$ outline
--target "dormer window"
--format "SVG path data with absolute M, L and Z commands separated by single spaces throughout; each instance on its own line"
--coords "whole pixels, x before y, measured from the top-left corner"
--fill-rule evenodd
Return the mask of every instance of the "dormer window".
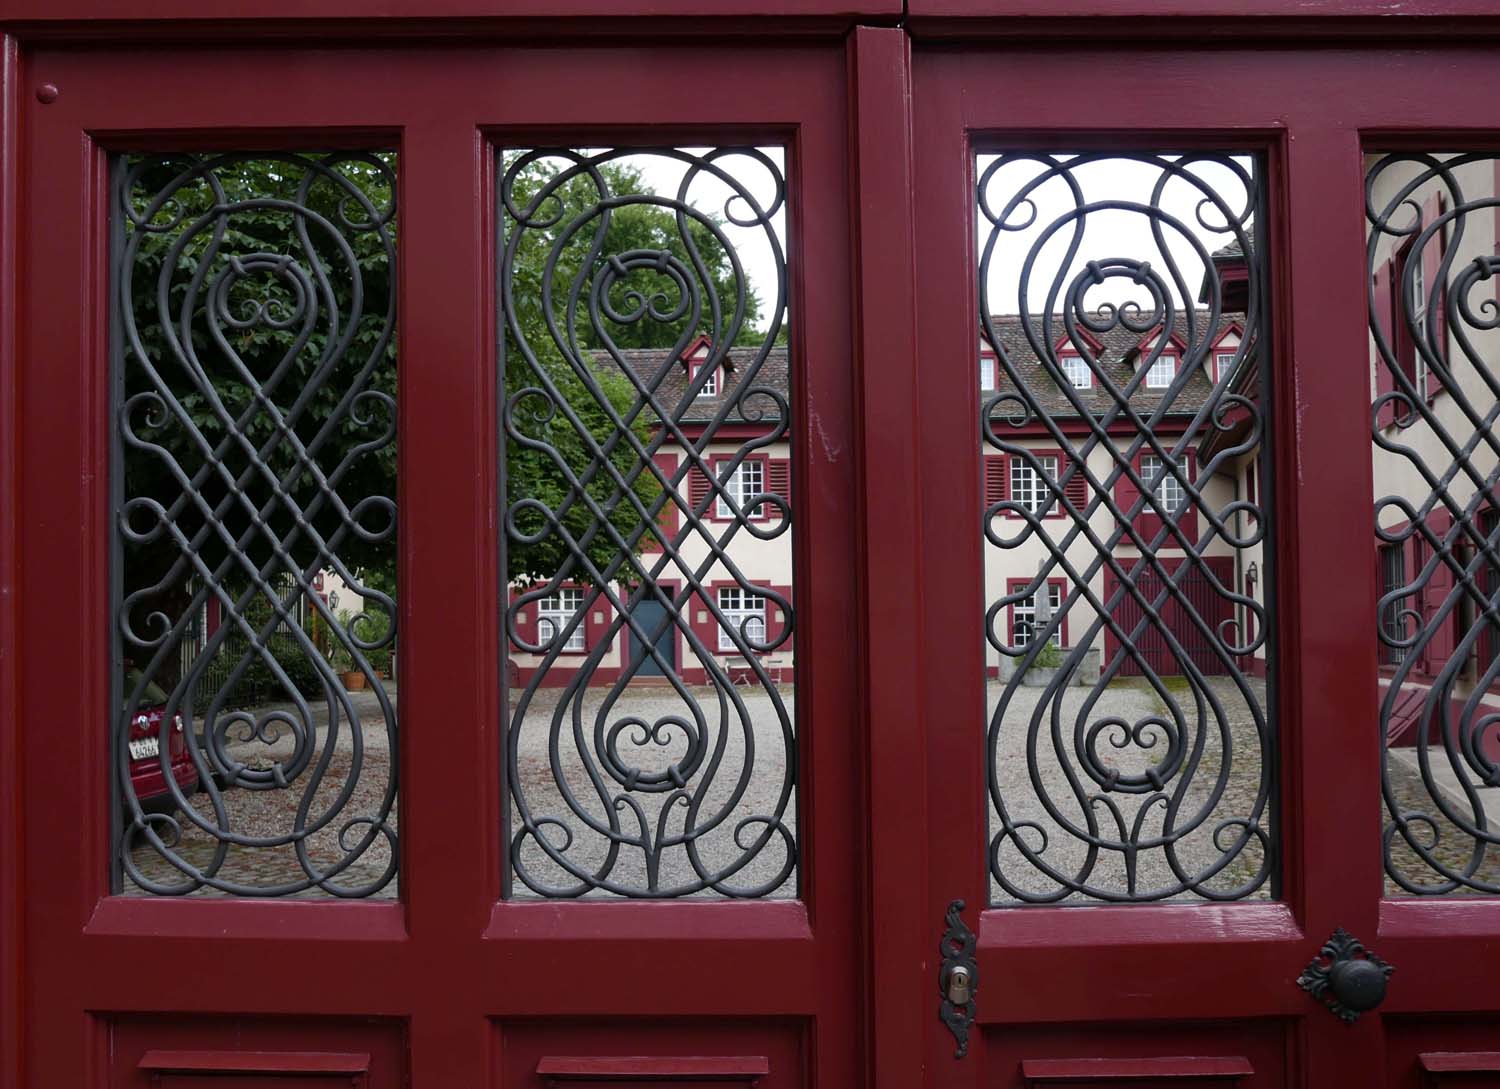
M 997 378 L 996 355 L 982 346 L 979 361 L 979 378 L 981 391 L 990 392 L 997 389 Z
M 1236 353 L 1232 351 L 1222 351 L 1215 354 L 1215 361 L 1216 367 L 1215 378 L 1216 382 L 1222 381 L 1233 369 L 1235 361 Z
M 718 393 L 718 371 L 714 368 L 704 378 L 701 386 L 698 391 L 698 396 L 715 397 Z M 695 378 L 700 365 L 695 365 L 694 372 Z
M 1061 369 L 1074 389 L 1089 389 L 1092 385 L 1092 372 L 1081 355 L 1075 354 L 1061 354 L 1060 359 Z
M 688 380 L 690 388 L 698 380 L 712 353 L 710 343 L 705 339 L 701 339 L 690 350 L 687 357 L 688 369 Z M 696 397 L 716 397 L 719 393 L 719 368 L 715 367 L 702 376 L 702 384 L 695 392 Z
M 1169 388 L 1175 379 L 1177 367 L 1177 359 L 1175 355 L 1164 353 L 1153 362 L 1147 374 L 1145 384 L 1148 389 L 1162 389 Z

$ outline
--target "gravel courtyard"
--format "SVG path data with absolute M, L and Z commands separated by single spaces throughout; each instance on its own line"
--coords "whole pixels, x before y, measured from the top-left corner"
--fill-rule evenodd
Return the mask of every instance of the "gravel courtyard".
M 526 710 L 517 757 L 521 793 L 538 831 L 592 884 L 663 893 L 703 884 L 700 872 L 722 879 L 721 889 L 786 898 L 796 896 L 797 878 L 786 840 L 798 834 L 796 790 L 783 799 L 791 747 L 771 697 L 752 687 L 738 688 L 739 706 L 708 688 L 693 689 L 707 727 L 701 757 L 690 754 L 697 720 L 671 688 L 634 685 L 611 710 L 602 733 L 610 760 L 592 759 L 592 773 L 579 752 L 596 752 L 596 721 L 604 693 L 591 693 L 579 708 L 560 705 L 562 689 L 543 689 Z M 1051 713 L 1041 716 L 1034 745 L 1027 740 L 1042 689 L 1022 687 L 1010 701 L 1000 728 L 996 767 L 998 793 L 1026 845 L 1061 876 L 1121 896 L 1133 881 L 1137 895 L 1164 891 L 1171 897 L 1192 898 L 1160 845 L 1129 855 L 1119 845 L 1162 836 L 1166 811 L 1154 786 L 1140 793 L 1106 789 L 1085 770 L 1078 752 L 1092 753 L 1095 774 L 1126 784 L 1164 759 L 1170 747 L 1161 727 L 1142 727 L 1138 743 L 1115 725 L 1078 745 L 1074 721 L 1090 690 L 1072 687 L 1062 696 L 1057 745 Z M 1196 707 L 1185 681 L 1173 678 L 1168 692 L 1185 711 L 1188 724 L 1209 721 L 1196 770 L 1175 812 L 1173 842 L 1177 869 L 1195 879 L 1232 856 L 1202 887 L 1219 892 L 1252 883 L 1264 860 L 1258 840 L 1232 850 L 1243 826 L 1222 823 L 1249 818 L 1260 790 L 1262 748 L 1248 704 L 1228 678 L 1213 678 L 1208 686 L 1222 711 L 1222 720 L 1209 700 Z M 334 820 L 305 841 L 310 863 L 326 872 L 344 857 L 338 835 L 347 820 L 378 815 L 391 771 L 381 710 L 371 692 L 352 697 L 362 724 L 361 771 L 351 784 L 354 738 L 345 721 L 309 810 L 319 814 L 347 787 L 351 793 Z M 228 789 L 221 794 L 231 829 L 250 838 L 280 835 L 291 829 L 309 772 L 285 790 Z M 292 845 L 231 847 L 218 873 L 226 881 L 259 887 L 306 879 Z M 1140 679 L 1124 679 L 1105 688 L 1086 723 L 1170 721 L 1163 700 Z M 997 858 L 1012 891 L 991 880 L 994 902 L 1052 898 L 1062 888 L 1008 839 L 1002 839 Z M 516 855 L 531 884 L 556 894 L 580 892 L 580 884 L 528 835 Z M 1393 792 L 1406 810 L 1437 812 L 1418 773 L 1407 761 L 1392 759 L 1388 773 Z M 333 880 L 352 890 L 378 883 L 391 858 L 379 837 L 360 859 Z M 174 851 L 197 867 L 210 866 L 217 840 L 179 815 L 182 836 Z M 150 846 L 137 842 L 130 857 L 148 881 L 181 886 L 184 877 Z M 712 766 L 713 776 L 694 813 L 696 866 L 682 840 L 689 809 L 675 794 L 674 767 L 692 791 Z M 266 767 L 292 750 L 286 734 L 273 744 L 243 742 L 232 751 L 253 766 Z M 1461 867 L 1473 841 L 1447 828 L 1439 856 Z M 1106 844 L 1088 868 L 1086 845 L 1064 823 L 1086 828 L 1092 806 L 1096 836 Z M 1480 870 L 1480 879 L 1500 882 L 1500 852 L 1491 851 Z M 1397 863 L 1424 880 L 1433 876 L 1397 844 Z M 209 795 L 200 791 L 190 806 L 207 823 L 215 822 Z M 518 875 L 511 894 L 522 899 L 541 894 Z M 612 862 L 607 857 L 611 816 L 622 844 Z M 791 722 L 797 710 L 788 685 L 779 694 Z M 375 894 L 382 899 L 400 895 L 394 877 Z M 1005 687 L 992 681 L 987 692 L 992 712 Z M 1262 881 L 1250 895 L 1269 898 L 1270 881 Z M 991 809 L 991 837 L 1002 831 L 1001 818 Z M 329 894 L 315 886 L 294 895 L 320 898 Z M 557 720 L 557 769 L 552 763 L 553 720 Z M 1181 778 L 1168 775 L 1162 786 L 1170 795 Z M 318 753 L 326 747 L 327 728 L 318 729 Z M 523 824 L 511 806 L 511 835 Z M 1062 902 L 1093 901 L 1073 891 Z M 780 813 L 783 832 L 764 819 Z M 587 896 L 611 895 L 609 890 L 589 887 Z M 1264 682 L 1255 682 L 1255 698 L 1264 700 Z M 126 894 L 143 891 L 126 877 Z M 1233 755 L 1223 776 L 1225 746 Z M 223 895 L 205 887 L 192 895 Z M 710 887 L 693 895 L 722 895 Z M 570 806 L 558 781 L 574 796 Z M 1263 811 L 1260 828 L 1273 826 Z M 359 824 L 345 838 L 364 834 Z

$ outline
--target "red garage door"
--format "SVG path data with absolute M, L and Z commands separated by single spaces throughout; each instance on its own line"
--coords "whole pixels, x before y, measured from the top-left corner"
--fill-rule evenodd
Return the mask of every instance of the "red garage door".
M 1117 602 L 1112 613 L 1119 631 L 1128 637 L 1124 644 L 1113 629 L 1107 642 L 1107 662 L 1118 662 L 1118 674 L 1128 676 L 1181 674 L 1188 666 L 1207 676 L 1233 672 L 1236 661 L 1220 651 L 1221 625 L 1234 619 L 1234 603 L 1227 593 L 1233 588 L 1235 560 L 1231 557 L 1211 557 L 1188 560 L 1182 557 L 1158 556 L 1153 564 L 1137 561 L 1142 568 L 1134 580 L 1134 593 L 1122 591 L 1122 582 L 1111 571 L 1106 578 L 1106 600 Z M 1123 646 L 1134 646 L 1135 654 L 1122 650 Z

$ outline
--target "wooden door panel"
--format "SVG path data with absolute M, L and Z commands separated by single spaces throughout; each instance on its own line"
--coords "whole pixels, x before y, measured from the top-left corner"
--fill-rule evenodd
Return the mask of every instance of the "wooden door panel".
M 1487 1017 L 1431 1016 L 1389 1016 L 1384 1019 L 1387 1039 L 1387 1085 L 1394 1089 L 1488 1089 L 1500 1085 L 1500 1055 L 1493 1047 L 1500 1021 L 1492 1015 Z
M 710 1089 L 717 1086 L 800 1089 L 811 1086 L 806 1020 L 780 1020 L 667 1018 L 645 1025 L 628 1019 L 563 1019 L 545 1022 L 520 1020 L 499 1023 L 495 1084 L 510 1089 L 586 1089 L 620 1085 L 651 1089 Z
M 1219 1023 L 1197 1022 L 1145 1025 L 1128 1029 L 1113 1029 L 1094 1024 L 1055 1025 L 1036 1030 L 993 1028 L 985 1031 L 985 1053 L 992 1070 L 988 1084 L 1013 1089 L 1082 1089 L 1089 1086 L 1210 1089 L 1281 1087 L 1297 1084 L 1288 1063 L 1290 1022 L 1246 1019 Z
M 290 1020 L 272 1017 L 211 1017 L 165 1013 L 147 1016 L 126 1014 L 104 1018 L 109 1044 L 108 1085 L 113 1089 L 394 1089 L 409 1083 L 404 1026 L 397 1020 L 326 1018 Z

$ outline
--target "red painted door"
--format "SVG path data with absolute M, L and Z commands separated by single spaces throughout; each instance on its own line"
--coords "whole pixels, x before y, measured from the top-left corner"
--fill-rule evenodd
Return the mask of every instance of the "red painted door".
M 1494 344 L 1453 297 L 1492 305 L 1494 171 L 1494 65 L 1468 49 L 1204 50 L 1183 39 L 1160 49 L 915 45 L 913 56 L 916 334 L 924 360 L 918 394 L 920 477 L 962 483 L 925 491 L 920 534 L 944 555 L 922 569 L 923 686 L 906 712 L 926 721 L 927 828 L 924 955 L 932 1002 L 955 967 L 978 975 L 977 992 L 928 1021 L 920 1047 L 886 1041 L 882 1072 L 924 1063 L 933 1086 L 1428 1086 L 1496 1083 L 1494 950 L 1500 927 L 1485 806 L 1491 777 L 1489 577 L 1494 498 Z M 1088 498 L 1053 521 L 1012 481 L 1008 498 L 985 493 L 979 453 L 1021 458 L 1031 449 L 1064 450 L 1053 491 L 1085 479 Z M 1398 310 L 1417 349 L 1389 336 L 1391 308 L 1369 289 L 1399 246 L 1461 249 L 1443 265 L 1410 261 Z M 1061 609 L 1022 646 L 1004 618 L 1044 578 L 1065 581 Z M 913 33 L 950 39 L 963 18 L 972 4 L 914 3 Z M 1371 594 L 1377 547 L 1417 540 L 1421 558 Z M 1129 475 L 1143 454 L 1188 462 L 1179 481 Z M 1382 753 L 1391 720 L 1415 706 L 1425 727 Z M 974 329 L 998 357 L 998 378 L 976 377 Z M 1441 389 L 1402 376 L 1418 351 Z M 1176 510 L 1193 529 L 1181 538 L 1159 524 Z M 1036 644 L 1066 629 L 1065 645 L 1045 652 Z M 1088 363 L 1067 371 L 1059 344 Z M 1392 423 L 1391 396 L 1412 422 Z
M 841 41 L 797 45 L 571 48 L 386 42 L 352 49 L 35 46 L 8 58 L 7 107 L 19 109 L 20 147 L 7 148 L 7 213 L 20 212 L 21 261 L 6 476 L 25 463 L 6 587 L 22 586 L 7 684 L 38 743 L 13 746 L 23 821 L 8 824 L 22 971 L 4 1017 L 25 1032 L 4 1084 L 102 1086 L 858 1085 L 861 1081 L 859 736 L 849 632 L 854 624 L 853 480 L 846 82 Z M 720 368 L 715 393 L 691 388 L 678 336 L 708 329 Z M 771 453 L 699 498 L 685 472 L 714 456 L 735 467 Z M 646 677 L 628 647 L 669 647 Z M 585 514 L 550 537 L 526 519 Z M 538 191 L 566 177 L 565 218 Z M 569 296 L 581 269 L 600 295 Z M 572 263 L 549 282 L 553 248 Z

